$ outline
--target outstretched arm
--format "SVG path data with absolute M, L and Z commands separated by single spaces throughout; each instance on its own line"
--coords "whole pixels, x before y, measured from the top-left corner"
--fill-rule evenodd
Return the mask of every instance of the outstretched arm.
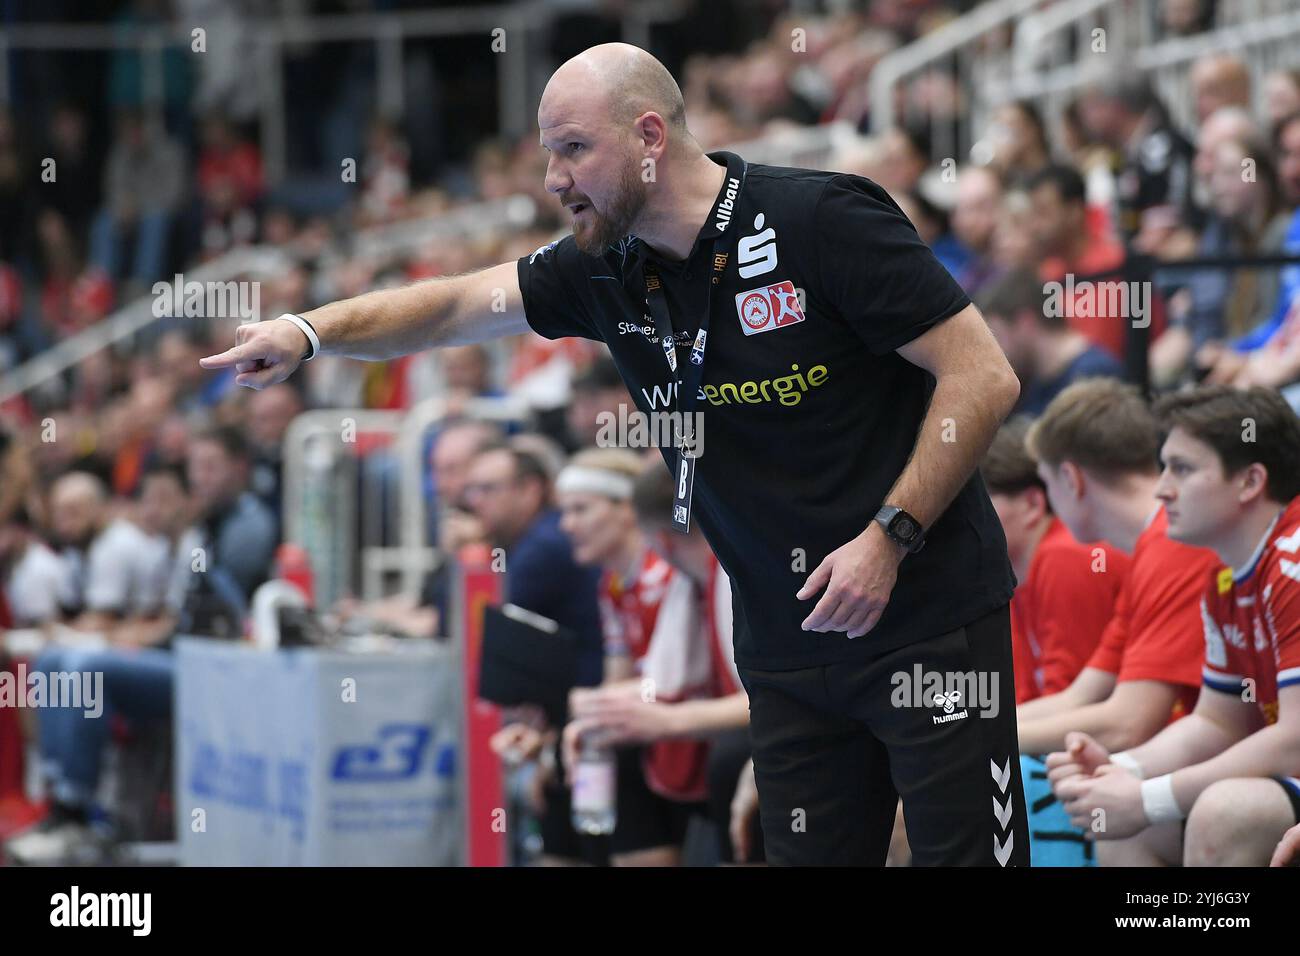
M 321 353 L 376 361 L 435 347 L 469 344 L 527 331 L 516 263 L 512 261 L 470 273 L 422 281 L 400 288 L 380 290 L 325 305 L 303 315 L 320 337 Z M 283 381 L 295 370 L 309 350 L 308 338 L 293 322 L 280 319 L 238 326 L 234 348 L 199 360 L 206 369 L 235 367 L 237 384 L 258 389 Z

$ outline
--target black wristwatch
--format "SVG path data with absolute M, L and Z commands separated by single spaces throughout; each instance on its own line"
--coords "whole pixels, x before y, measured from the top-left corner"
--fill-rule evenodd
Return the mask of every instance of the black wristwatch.
M 916 553 L 924 546 L 925 538 L 921 525 L 914 517 L 900 507 L 888 505 L 883 505 L 873 519 L 880 524 L 888 537 L 905 547 L 909 553 Z

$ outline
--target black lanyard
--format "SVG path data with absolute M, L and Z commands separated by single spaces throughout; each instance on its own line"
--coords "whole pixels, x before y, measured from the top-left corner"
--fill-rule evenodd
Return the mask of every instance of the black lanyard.
M 733 154 L 725 153 L 727 169 L 723 187 L 706 223 L 706 227 L 717 231 L 712 243 L 710 278 L 696 336 L 690 352 L 688 367 L 683 371 L 677 359 L 675 337 L 658 267 L 647 258 L 643 265 L 647 306 L 655 323 L 656 333 L 662 345 L 674 386 L 673 411 L 675 420 L 682 424 L 674 438 L 677 449 L 674 504 L 671 517 L 673 528 L 683 533 L 689 532 L 689 517 L 697 454 L 693 448 L 697 441 L 691 417 L 702 375 L 715 286 L 719 285 L 730 254 L 727 241 L 733 220 L 738 217 L 740 197 L 747 171 L 747 163 Z

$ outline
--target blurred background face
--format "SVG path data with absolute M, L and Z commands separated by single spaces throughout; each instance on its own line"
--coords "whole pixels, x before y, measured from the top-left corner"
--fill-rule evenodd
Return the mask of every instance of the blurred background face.
M 1300 119 L 1288 123 L 1281 132 L 1278 161 L 1281 186 L 1287 201 L 1294 205 L 1300 205 Z
M 494 450 L 476 456 L 471 463 L 466 484 L 463 491 L 463 499 L 473 513 L 483 524 L 491 538 L 496 541 L 508 541 L 514 539 L 524 528 L 535 512 L 535 498 L 521 494 L 521 483 L 518 478 L 513 457 L 506 450 Z
M 55 484 L 51 497 L 50 519 L 52 533 L 58 544 L 65 547 L 82 548 L 88 546 L 93 539 L 103 514 L 103 504 L 101 499 L 81 481 L 61 480 Z
M 1067 251 L 1073 238 L 1079 234 L 1084 224 L 1083 208 L 1077 203 L 1067 203 L 1053 184 L 1045 182 L 1031 192 L 1030 197 L 1032 211 L 1031 224 L 1032 234 L 1044 254 L 1051 255 L 1062 255 Z
M 439 500 L 444 506 L 459 507 L 463 506 L 463 493 L 469 477 L 470 466 L 482 441 L 480 432 L 473 428 L 452 426 L 440 434 L 431 452 L 431 461 L 436 492 Z
M 1216 213 L 1226 219 L 1238 221 L 1248 218 L 1261 204 L 1264 198 L 1265 188 L 1257 182 L 1245 180 L 1242 163 L 1247 157 L 1242 145 L 1234 141 L 1222 143 L 1215 153 L 1213 171 L 1210 184 L 1213 207 Z
M 971 250 L 982 253 L 990 248 L 1000 212 L 1001 191 L 995 178 L 988 170 L 970 169 L 962 173 L 958 181 L 956 205 L 950 220 L 952 229 L 958 240 Z
M 279 384 L 260 391 L 255 391 L 249 399 L 247 428 L 250 441 L 258 448 L 266 450 L 279 449 L 288 427 L 301 410 L 301 402 L 294 388 L 286 384 Z
M 630 535 L 635 533 L 635 518 L 630 504 L 594 494 L 582 492 L 565 492 L 557 496 L 561 514 L 561 528 L 572 541 L 575 561 L 584 565 L 602 565 L 619 560 L 622 556 Z
M 1238 523 L 1241 513 L 1237 483 L 1224 473 L 1221 460 L 1213 448 L 1176 426 L 1171 431 L 1160 452 L 1164 467 L 1155 494 L 1164 503 L 1168 521 L 1168 537 L 1194 546 L 1211 547 Z
M 993 253 L 995 261 L 1004 268 L 1031 267 L 1038 263 L 1040 252 L 1030 226 L 1033 219 L 1033 207 L 1029 198 L 1023 191 L 1008 194 L 1002 205 L 993 239 Z
M 1277 71 L 1265 77 L 1263 88 L 1264 112 L 1267 123 L 1271 126 L 1300 109 L 1300 81 L 1292 74 L 1286 71 Z
M 186 520 L 188 501 L 180 482 L 173 476 L 164 474 L 151 474 L 144 479 L 137 514 L 138 521 L 145 531 L 154 535 L 173 535 L 182 530 Z
M 208 513 L 234 499 L 243 490 L 247 465 L 232 458 L 219 443 L 208 440 L 197 440 L 190 443 L 187 459 L 187 478 L 195 505 L 204 513 Z
M 488 364 L 486 351 L 479 345 L 458 346 L 439 350 L 439 357 L 448 387 L 453 390 L 462 391 L 472 395 L 477 395 L 486 391 L 489 385 L 488 376 Z

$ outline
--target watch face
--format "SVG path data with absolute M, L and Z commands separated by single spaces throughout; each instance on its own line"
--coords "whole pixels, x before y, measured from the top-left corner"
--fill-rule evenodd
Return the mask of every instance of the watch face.
M 903 539 L 911 539 L 916 533 L 918 529 L 914 521 L 903 515 L 899 515 L 894 523 L 894 529 L 896 534 Z

